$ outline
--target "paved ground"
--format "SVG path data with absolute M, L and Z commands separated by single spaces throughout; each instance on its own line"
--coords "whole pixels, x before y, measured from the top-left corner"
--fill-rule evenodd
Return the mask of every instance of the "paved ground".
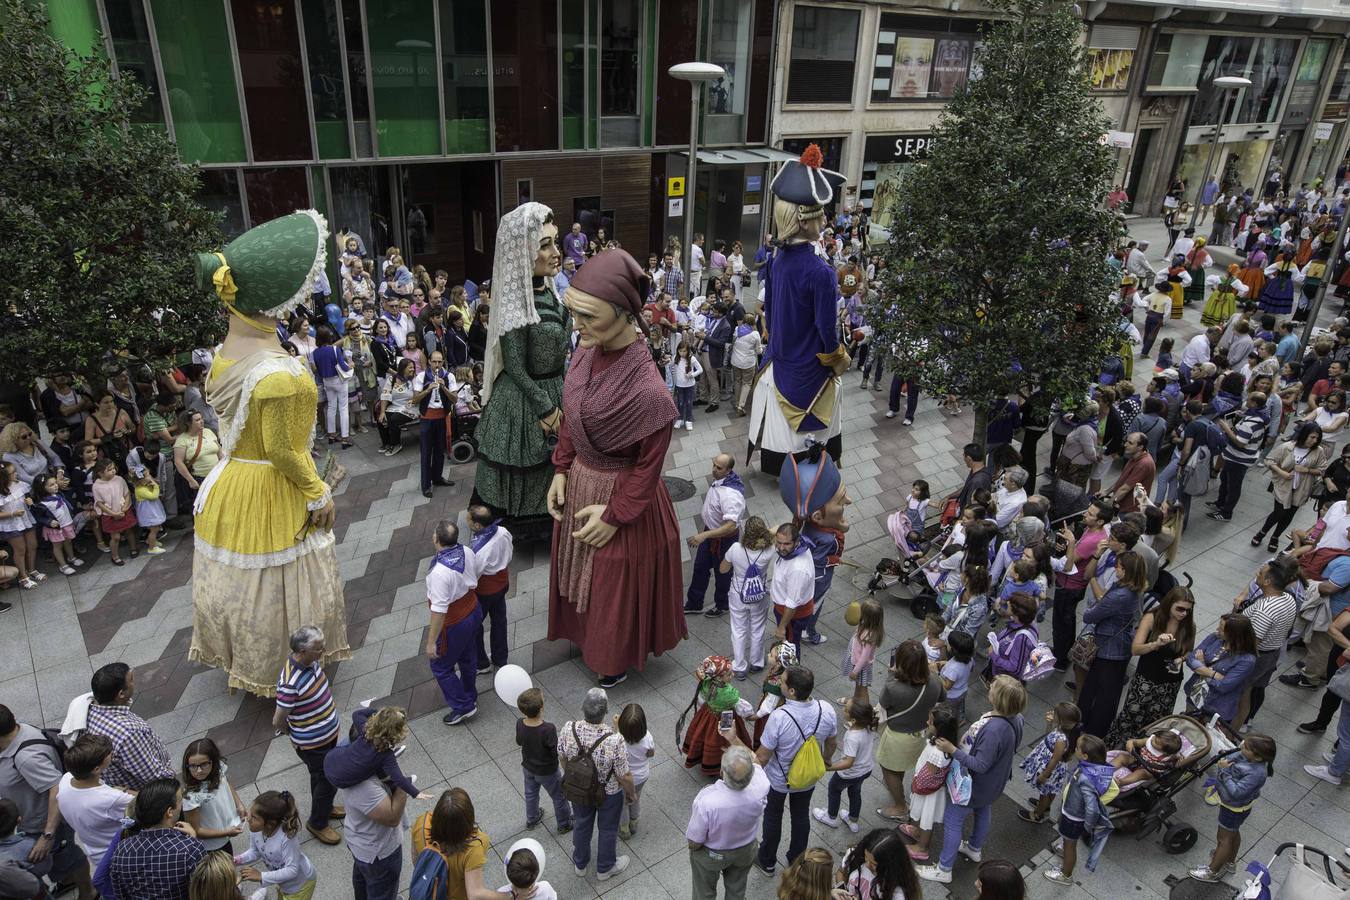
M 0 628 L 0 699 L 25 720 L 59 725 L 69 698 L 86 690 L 92 668 L 119 659 L 137 667 L 136 710 L 149 719 L 177 757 L 190 739 L 210 735 L 229 757 L 230 777 L 245 798 L 268 788 L 307 794 L 307 779 L 284 737 L 273 737 L 269 703 L 225 690 L 222 673 L 189 664 L 191 547 L 181 540 L 170 554 L 113 568 L 103 556 L 75 579 L 53 575 L 40 590 L 5 598 L 21 601 Z M 338 499 L 338 540 L 354 657 L 330 670 L 338 705 L 345 713 L 367 697 L 409 708 L 415 732 L 401 763 L 433 795 L 454 784 L 468 789 L 494 850 L 485 878 L 491 886 L 505 883 L 498 853 L 524 832 L 523 799 L 513 731 L 514 710 L 497 701 L 484 677 L 479 715 L 465 727 L 443 727 L 440 695 L 420 652 L 426 615 L 422 583 L 433 522 L 460 513 L 471 489 L 471 467 L 450 471 L 458 486 L 427 500 L 417 492 L 415 442 L 393 460 L 379 455 L 371 432 L 346 457 L 352 475 Z M 949 418 L 926 399 L 912 428 L 884 418 L 885 394 L 859 390 L 855 373 L 844 383 L 845 472 L 854 501 L 846 557 L 861 568 L 839 572 L 821 624 L 830 642 L 805 651 L 824 699 L 846 693 L 838 661 L 848 634 L 841 612 L 877 559 L 895 552 L 884 530 L 884 515 L 899 507 L 913 478 L 926 477 L 938 493 L 961 480 L 959 448 L 970 438 L 971 417 Z M 639 832 L 620 849 L 633 859 L 629 871 L 607 883 L 577 879 L 569 869 L 570 840 L 554 841 L 551 813 L 534 835 L 549 848 L 548 876 L 562 897 L 655 898 L 687 896 L 689 879 L 683 832 L 691 798 L 706 782 L 676 759 L 674 725 L 694 691 L 691 670 L 705 655 L 729 651 L 727 622 L 691 618 L 691 638 L 610 693 L 613 704 L 642 703 L 658 745 Z M 1337 789 L 1304 775 L 1302 767 L 1330 747 L 1330 740 L 1297 734 L 1294 724 L 1312 718 L 1317 695 L 1274 684 L 1256 725 L 1279 742 L 1277 770 L 1243 831 L 1246 857 L 1266 858 L 1280 840 L 1296 840 L 1338 851 L 1350 841 L 1350 789 Z M 1209 857 L 1216 818 L 1194 788 L 1179 799 L 1180 817 L 1199 827 L 1199 844 L 1183 857 L 1167 856 L 1155 841 L 1115 837 L 1095 874 L 1080 869 L 1073 889 L 1029 877 L 1030 897 L 1151 899 L 1168 896 L 1174 879 Z M 592 678 L 567 647 L 545 642 L 548 547 L 517 547 L 510 600 L 512 661 L 527 666 L 547 696 L 546 716 L 559 723 L 575 716 Z M 1207 632 L 1264 558 L 1246 540 L 1268 510 L 1263 478 L 1253 475 L 1234 521 L 1224 525 L 1196 515 L 1175 568 L 1196 577 L 1198 623 Z M 701 494 L 676 505 L 685 528 L 693 529 L 711 456 L 723 450 L 744 455 L 746 424 L 720 413 L 699 420 L 694 431 L 676 436 L 667 464 L 668 474 L 694 480 Z M 1044 862 L 1053 831 L 1020 823 L 1013 810 L 1028 795 L 1019 776 L 1000 799 L 986 856 L 1004 856 L 1031 870 Z M 306 849 L 320 869 L 319 898 L 350 897 L 346 849 L 324 847 L 306 836 Z M 776 524 L 784 515 L 774 482 L 757 474 L 747 479 L 751 511 Z M 1046 707 L 1066 696 L 1057 676 L 1033 684 L 1027 740 L 1032 740 Z M 918 635 L 920 626 L 899 602 L 887 605 L 887 632 L 892 641 Z M 876 778 L 864 788 L 864 828 L 874 827 L 885 792 Z M 840 852 L 852 836 L 816 825 L 812 841 Z M 972 898 L 973 865 L 960 861 L 952 897 Z M 1181 330 L 1169 322 L 1164 334 L 1186 337 L 1198 327 L 1199 310 L 1189 309 Z M 750 896 L 772 898 L 775 885 L 752 873 Z M 1132 232 L 1164 242 L 1157 222 L 1134 222 Z M 1188 883 L 1176 897 L 1232 896 Z M 971 697 L 975 714 L 985 705 Z

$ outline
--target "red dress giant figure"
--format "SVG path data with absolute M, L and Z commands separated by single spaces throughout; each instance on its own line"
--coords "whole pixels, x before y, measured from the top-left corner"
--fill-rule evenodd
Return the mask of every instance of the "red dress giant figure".
M 568 639 L 580 646 L 585 664 L 600 676 L 600 685 L 610 687 L 623 681 L 629 668 L 644 669 L 648 655 L 667 651 L 685 637 L 678 521 L 661 475 L 676 410 L 641 334 L 641 269 L 628 253 L 615 248 L 594 256 L 577 273 L 563 298 L 581 335 L 564 380 L 562 429 L 552 458 L 556 471 L 548 495 L 548 509 L 555 521 L 551 557 L 548 639 Z

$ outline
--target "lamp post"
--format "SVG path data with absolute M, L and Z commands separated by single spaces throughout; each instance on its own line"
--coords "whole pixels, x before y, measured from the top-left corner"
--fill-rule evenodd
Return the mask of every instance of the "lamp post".
M 688 161 L 685 190 L 683 242 L 684 257 L 683 261 L 687 297 L 689 292 L 691 274 L 695 187 L 697 172 L 697 151 L 699 110 L 703 85 L 725 75 L 723 67 L 708 62 L 688 62 L 671 66 L 667 71 L 672 77 L 691 83 L 691 110 Z
M 1238 90 L 1253 85 L 1250 79 L 1238 76 L 1222 76 L 1215 79 L 1210 83 L 1221 91 L 1219 122 L 1216 126 L 1210 149 L 1188 227 L 1194 227 L 1201 207 L 1201 200 L 1208 181 L 1226 118 L 1228 99 L 1230 95 L 1235 97 Z

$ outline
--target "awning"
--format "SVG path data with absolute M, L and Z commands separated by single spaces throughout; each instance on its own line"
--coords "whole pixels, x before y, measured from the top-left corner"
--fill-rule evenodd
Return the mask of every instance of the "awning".
M 722 150 L 700 149 L 697 154 L 698 161 L 706 165 L 721 166 L 760 165 L 767 163 L 781 163 L 798 159 L 798 155 L 767 147 L 757 147 L 746 149 L 732 149 Z

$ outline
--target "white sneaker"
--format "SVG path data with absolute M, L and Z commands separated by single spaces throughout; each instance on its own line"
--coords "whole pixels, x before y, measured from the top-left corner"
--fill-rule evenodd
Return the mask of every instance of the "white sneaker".
M 982 862 L 982 850 L 971 847 L 967 841 L 962 841 L 959 847 L 959 853 L 971 861 L 977 863 Z
M 628 855 L 621 855 L 616 860 L 614 865 L 609 871 L 602 873 L 597 872 L 597 880 L 602 881 L 608 880 L 624 871 L 628 866 L 630 861 Z
M 840 823 L 838 818 L 834 818 L 830 817 L 825 809 L 821 808 L 813 808 L 812 815 L 815 820 L 831 828 L 838 828 Z
M 694 427 L 694 423 L 691 421 L 687 421 L 685 424 L 686 431 L 692 431 Z
M 856 834 L 860 831 L 860 825 L 857 819 L 844 819 L 844 823 L 850 832 Z
M 674 425 L 674 429 L 681 429 L 684 424 L 684 420 L 676 419 Z
M 1052 882 L 1063 885 L 1070 886 L 1074 883 L 1071 877 L 1067 876 L 1058 866 L 1053 866 L 1042 870 L 1043 877 Z
M 939 883 L 948 884 L 952 883 L 952 871 L 942 869 L 939 865 L 925 865 L 916 867 L 919 875 L 922 879 Z
M 1320 766 L 1305 765 L 1303 768 L 1306 773 L 1334 785 L 1338 786 L 1342 784 L 1341 778 L 1331 773 L 1328 767 L 1324 765 Z
M 85 561 L 80 558 L 72 558 L 70 561 L 71 565 L 77 568 L 85 566 Z
M 161 555 L 167 552 L 166 548 L 158 544 L 156 547 L 148 548 L 145 552 L 149 555 Z
M 896 411 L 892 411 L 888 410 L 885 415 L 885 418 L 890 419 L 894 418 L 897 415 Z

